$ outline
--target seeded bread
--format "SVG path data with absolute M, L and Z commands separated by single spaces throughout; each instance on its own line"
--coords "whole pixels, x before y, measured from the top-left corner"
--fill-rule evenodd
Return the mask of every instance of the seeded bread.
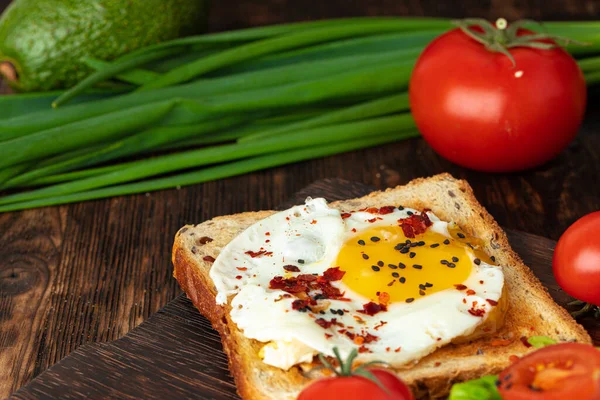
M 482 338 L 467 344 L 448 345 L 423 358 L 413 365 L 397 370 L 398 375 L 410 386 L 417 398 L 439 398 L 447 395 L 452 384 L 490 374 L 495 374 L 509 365 L 511 356 L 521 356 L 530 351 L 519 339 L 535 335 L 549 336 L 558 341 L 574 341 L 591 344 L 591 339 L 584 329 L 572 319 L 566 310 L 555 304 L 543 286 L 510 247 L 505 234 L 495 221 L 477 201 L 468 182 L 455 179 L 447 173 L 424 179 L 417 179 L 404 186 L 373 193 L 360 198 L 331 203 L 330 206 L 346 211 L 400 204 L 417 209 L 429 208 L 443 220 L 456 222 L 465 232 L 483 240 L 486 253 L 495 257 L 498 264 L 506 267 L 504 271 L 509 306 L 504 326 L 491 337 Z M 193 303 L 220 334 L 239 393 L 243 399 L 294 399 L 310 381 L 298 367 L 285 371 L 264 364 L 257 354 L 263 344 L 244 337 L 229 317 L 229 308 L 215 305 L 216 292 L 209 275 L 212 262 L 232 239 L 252 224 L 274 213 L 276 211 L 261 211 L 218 217 L 200 224 L 184 226 L 176 235 L 173 251 L 174 276 Z

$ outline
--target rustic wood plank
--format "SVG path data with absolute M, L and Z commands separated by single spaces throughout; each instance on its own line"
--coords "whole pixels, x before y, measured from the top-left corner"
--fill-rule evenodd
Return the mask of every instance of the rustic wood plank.
M 220 338 L 184 295 L 180 296 L 120 340 L 110 343 L 82 346 L 56 365 L 52 367 L 14 394 L 13 399 L 59 398 L 64 399 L 87 398 L 118 398 L 129 399 L 138 398 L 157 399 L 161 398 L 236 399 L 235 387 L 227 369 L 227 358 L 221 350 Z M 508 231 L 511 244 L 547 287 L 556 301 L 564 305 L 571 299 L 556 286 L 551 270 L 551 260 L 554 241 L 518 231 Z M 371 186 L 335 179 L 319 181 L 300 191 L 280 208 L 285 208 L 302 202 L 308 195 L 326 197 L 329 201 L 360 196 L 374 190 Z M 593 334 L 597 344 L 600 343 L 600 325 L 597 321 L 587 320 L 587 327 Z
M 591 105 L 582 134 L 572 146 L 555 161 L 537 169 L 516 175 L 489 175 L 461 169 L 437 157 L 422 140 L 416 139 L 401 143 L 293 165 L 188 188 L 52 208 L 0 215 L 0 372 L 0 397 L 6 396 L 83 344 L 114 340 L 124 335 L 181 293 L 171 275 L 170 253 L 171 239 L 181 225 L 223 214 L 271 208 L 285 200 L 289 194 L 318 179 L 335 176 L 384 188 L 407 182 L 411 179 L 445 171 L 469 180 L 482 204 L 505 226 L 556 239 L 565 228 L 578 217 L 600 208 L 600 120 L 599 105 L 596 99 Z M 296 2 L 280 0 L 224 0 L 213 3 L 210 28 L 215 31 L 279 22 L 358 15 L 405 15 L 506 17 L 512 19 L 525 16 L 546 19 L 598 19 L 600 7 L 595 0 L 571 2 L 549 1 L 464 0 L 460 2 L 368 0 L 341 0 Z M 0 11 L 8 4 L 8 0 L 0 0 Z M 0 94 L 7 88 L 0 83 Z

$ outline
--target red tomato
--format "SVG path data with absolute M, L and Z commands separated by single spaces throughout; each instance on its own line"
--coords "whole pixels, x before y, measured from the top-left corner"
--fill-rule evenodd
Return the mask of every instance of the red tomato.
M 389 395 L 373 382 L 359 375 L 327 378 L 318 380 L 313 383 L 303 390 L 297 400 L 333 400 L 337 399 L 350 400 L 412 400 L 414 399 L 409 389 L 397 376 L 390 372 L 382 369 L 368 369 L 380 382 L 384 386 L 388 389 Z
M 536 351 L 522 358 L 500 374 L 498 388 L 503 400 L 596 400 L 600 399 L 600 352 L 592 346 L 578 343 L 568 343 L 549 346 Z
M 457 28 L 442 35 L 429 44 L 417 61 L 411 78 L 409 91 L 411 111 L 422 135 L 438 154 L 457 164 L 477 170 L 491 172 L 517 171 L 540 165 L 558 155 L 576 135 L 583 118 L 586 102 L 586 84 L 582 73 L 574 59 L 560 47 L 547 50 L 518 47 L 508 49 L 516 62 L 514 66 L 507 55 L 489 50 Z M 519 36 L 532 32 L 521 30 Z
M 555 249 L 553 259 L 553 271 L 558 284 L 570 295 L 580 300 L 596 305 L 600 305 L 600 210 L 587 215 L 578 220 L 565 231 L 559 240 Z

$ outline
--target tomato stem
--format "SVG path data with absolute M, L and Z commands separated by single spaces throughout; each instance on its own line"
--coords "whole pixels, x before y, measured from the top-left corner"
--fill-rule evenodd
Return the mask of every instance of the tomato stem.
M 516 21 L 509 25 L 505 18 L 499 18 L 494 25 L 485 19 L 473 18 L 452 21 L 461 31 L 471 38 L 484 45 L 488 50 L 502 53 L 510 59 L 515 68 L 516 63 L 509 49 L 517 47 L 525 47 L 543 50 L 549 50 L 561 46 L 565 46 L 569 44 L 588 45 L 565 37 L 544 33 L 537 33 L 522 35 L 518 35 L 519 29 L 524 27 L 525 25 L 534 23 L 542 27 L 542 25 L 534 21 L 525 19 Z
M 581 308 L 575 311 L 571 312 L 572 317 L 577 319 L 587 315 L 592 314 L 596 319 L 600 319 L 600 307 L 594 305 L 590 303 L 587 303 L 577 300 L 567 304 L 572 305 L 582 306 Z

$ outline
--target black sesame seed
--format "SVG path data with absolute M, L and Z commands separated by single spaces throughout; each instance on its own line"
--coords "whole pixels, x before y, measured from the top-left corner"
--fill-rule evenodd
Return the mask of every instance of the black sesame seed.
M 495 382 L 495 386 L 498 387 L 501 385 L 501 381 L 500 380 L 496 380 Z
M 400 283 L 405 283 L 406 282 L 406 278 L 404 277 L 402 277 L 399 279 Z
M 459 260 L 459 258 L 454 256 L 452 258 L 453 263 L 454 262 L 458 262 Z
M 314 296 L 313 299 L 316 300 L 325 299 L 326 297 L 322 294 L 318 294 Z
M 393 248 L 396 250 L 401 250 L 403 247 L 404 249 L 405 243 L 399 243 Z
M 378 266 L 374 265 L 373 266 L 372 264 L 371 269 L 376 272 L 380 271 L 380 268 Z
M 408 298 L 404 301 L 406 301 L 406 303 L 410 303 L 414 301 L 414 298 Z
M 428 282 L 426 282 L 425 285 L 427 287 L 431 287 L 434 285 Z
M 443 265 L 447 265 L 448 263 L 448 261 L 443 259 L 439 261 L 441 262 L 440 263 Z
M 508 374 L 502 379 L 505 381 L 507 381 L 511 379 L 512 378 L 512 374 L 508 373 L 510 374 Z
M 449 263 L 446 265 L 450 268 L 455 268 L 456 266 L 457 265 L 453 263 Z
M 466 238 L 465 237 L 465 235 L 460 232 L 457 232 L 457 236 L 462 239 Z
M 366 244 L 364 240 L 360 239 L 362 240 L 358 240 L 358 244 L 362 246 L 364 246 Z
M 406 267 L 406 265 L 405 264 L 400 262 L 399 264 L 399 268 L 401 269 L 405 269 Z
M 445 239 L 443 243 L 447 245 L 450 244 L 450 240 L 449 239 Z
M 407 247 L 405 247 L 401 249 L 400 252 L 401 254 L 405 254 L 409 252 L 410 249 Z
M 393 264 L 388 264 L 388 267 L 392 269 L 396 269 L 399 267 Z
M 393 272 L 392 275 L 394 278 L 398 278 L 399 277 L 399 273 L 395 272 Z
M 306 262 L 302 259 L 298 259 L 297 262 L 301 264 L 304 264 Z
M 416 255 L 416 253 L 412 252 L 410 252 L 409 255 L 410 258 L 414 258 Z
M 481 264 L 481 260 L 478 258 L 476 258 L 475 257 L 474 262 L 476 265 L 480 265 Z
M 422 284 L 419 284 L 419 289 L 424 290 L 426 289 L 426 285 Z
M 412 211 L 407 211 L 407 213 L 410 217 L 411 216 L 414 214 Z
M 495 256 L 491 256 L 490 258 L 494 263 L 496 260 Z
M 405 243 L 407 244 L 411 243 L 411 240 L 410 239 L 406 239 Z
M 410 246 L 411 248 L 416 247 L 417 247 L 419 246 L 418 242 L 413 242 L 415 243 L 411 243 Z
M 379 267 L 383 267 L 384 266 L 384 262 L 382 261 L 378 261 L 377 264 Z
M 330 312 L 333 314 L 337 314 L 337 310 L 333 309 L 330 309 Z
M 419 270 L 423 268 L 422 265 L 414 264 L 412 267 L 416 269 L 420 269 Z
M 439 247 L 439 243 L 435 243 L 431 245 L 430 244 L 430 248 L 435 248 Z
M 337 314 L 341 316 L 345 315 L 344 314 L 344 311 L 342 309 L 338 309 Z
M 375 236 L 374 236 L 369 239 L 373 242 L 377 242 L 380 241 L 380 238 Z
M 366 260 L 370 259 L 368 258 L 370 257 L 366 254 L 362 254 L 362 258 Z
M 323 315 L 326 313 L 323 311 L 319 311 L 319 314 Z
M 422 290 L 420 290 L 419 293 L 421 296 L 425 296 L 426 294 L 426 292 Z
M 418 246 L 424 246 L 425 244 L 425 242 L 423 241 L 419 241 L 418 244 Z
M 402 211 L 403 209 L 404 211 L 404 207 L 402 205 L 398 205 L 400 206 L 397 206 L 398 210 Z

